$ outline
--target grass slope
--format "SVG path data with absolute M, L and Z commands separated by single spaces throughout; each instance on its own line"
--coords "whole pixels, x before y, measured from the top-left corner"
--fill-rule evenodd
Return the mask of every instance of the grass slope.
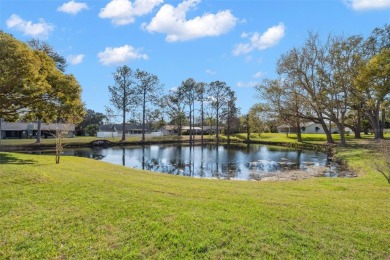
M 77 258 L 161 258 L 264 258 L 371 258 L 384 259 L 390 256 L 390 187 L 382 177 L 372 169 L 371 159 L 375 156 L 362 149 L 340 151 L 339 156 L 345 159 L 358 158 L 350 161 L 351 166 L 359 169 L 365 175 L 358 178 L 346 179 L 315 178 L 301 181 L 281 182 L 262 182 L 197 179 L 141 171 L 83 158 L 63 157 L 60 165 L 54 165 L 54 157 L 6 153 L 0 153 L 0 258 Z

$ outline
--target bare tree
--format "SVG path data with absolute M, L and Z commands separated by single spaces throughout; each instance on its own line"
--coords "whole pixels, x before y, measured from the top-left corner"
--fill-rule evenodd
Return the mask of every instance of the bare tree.
M 203 145 L 204 137 L 204 115 L 204 108 L 205 102 L 206 100 L 204 95 L 206 90 L 206 83 L 200 82 L 196 84 L 197 99 L 200 103 L 201 107 L 200 106 L 201 118 L 201 142 Z
M 147 109 L 147 104 L 151 105 L 155 105 L 158 101 L 158 97 L 160 96 L 161 86 L 159 80 L 157 76 L 147 72 L 143 71 L 137 69 L 135 75 L 138 80 L 138 83 L 134 93 L 141 98 L 136 99 L 141 103 L 142 107 L 142 141 L 145 141 L 145 136 Z
M 225 106 L 227 105 L 228 97 L 230 91 L 230 87 L 225 84 L 227 83 L 219 81 L 210 82 L 207 92 L 211 100 L 211 106 L 214 108 L 216 116 L 216 134 L 217 142 L 219 142 L 219 133 L 220 117 L 221 109 Z
M 122 128 L 123 128 L 121 141 L 126 141 L 126 135 L 125 131 L 126 127 L 126 117 L 127 113 L 131 111 L 135 104 L 135 92 L 134 73 L 132 69 L 125 65 L 121 67 L 118 67 L 115 73 L 113 73 L 114 81 L 114 85 L 108 87 L 111 95 L 110 100 L 111 105 L 117 110 L 120 111 L 122 119 Z

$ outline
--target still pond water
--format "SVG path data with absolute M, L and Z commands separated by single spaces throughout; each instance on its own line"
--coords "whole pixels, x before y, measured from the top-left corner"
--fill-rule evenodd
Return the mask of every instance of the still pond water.
M 308 166 L 326 166 L 329 170 L 328 176 L 336 178 L 338 165 L 334 163 L 329 159 L 327 154 L 314 151 L 301 151 L 280 147 L 251 144 L 247 145 L 215 145 L 195 146 L 165 145 L 155 145 L 128 147 L 98 148 L 86 148 L 68 149 L 64 151 L 64 155 L 70 155 L 91 158 L 115 164 L 122 165 L 129 167 L 177 175 L 205 178 L 236 179 L 245 180 L 257 180 L 267 176 L 271 176 L 281 171 L 292 169 L 300 169 L 304 170 Z

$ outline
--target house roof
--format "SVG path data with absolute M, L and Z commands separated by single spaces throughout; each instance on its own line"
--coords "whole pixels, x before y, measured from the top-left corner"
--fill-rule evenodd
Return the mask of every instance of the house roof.
M 38 130 L 38 123 L 36 122 L 32 123 L 18 122 L 2 122 L 1 125 L 1 130 L 6 131 L 19 131 L 34 130 Z M 53 131 L 57 129 L 62 130 L 74 131 L 75 129 L 75 125 L 73 124 L 52 124 L 42 123 L 41 126 L 41 130 L 48 131 Z
M 102 125 L 99 127 L 99 131 L 104 132 L 112 132 L 123 131 L 123 125 L 121 124 L 109 124 L 107 125 Z M 130 124 L 126 124 L 125 127 L 125 131 L 137 130 L 142 131 L 143 128 L 142 125 Z M 148 131 L 149 131 L 149 126 L 147 125 L 145 125 L 145 130 Z
M 23 131 L 28 129 L 27 123 L 15 122 L 17 123 L 9 122 L 1 122 L 1 130 L 6 131 Z
M 165 125 L 160 128 L 162 128 L 166 130 L 177 130 L 178 127 L 175 125 Z

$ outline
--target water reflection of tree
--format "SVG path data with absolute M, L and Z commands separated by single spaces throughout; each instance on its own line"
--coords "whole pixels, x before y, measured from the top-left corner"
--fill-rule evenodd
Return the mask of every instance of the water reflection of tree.
M 73 155 L 79 157 L 83 157 L 90 158 L 98 160 L 101 160 L 105 157 L 102 153 L 102 148 L 94 148 L 90 149 L 80 149 L 74 150 Z

